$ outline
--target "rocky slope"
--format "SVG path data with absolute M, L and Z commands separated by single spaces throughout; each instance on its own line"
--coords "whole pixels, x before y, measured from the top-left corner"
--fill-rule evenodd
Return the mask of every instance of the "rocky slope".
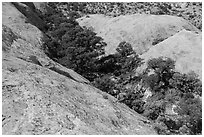
M 129 42 L 137 53 L 141 54 L 141 58 L 146 62 L 151 58 L 161 56 L 170 57 L 176 61 L 176 70 L 182 73 L 186 73 L 192 71 L 199 75 L 201 80 L 202 62 L 202 35 L 201 31 L 187 21 L 179 17 L 172 16 L 166 15 L 144 15 L 140 14 L 130 15 L 115 17 L 108 17 L 103 15 L 99 15 L 95 14 L 97 15 L 92 15 L 83 17 L 77 20 L 81 26 L 85 26 L 90 28 L 94 30 L 97 34 L 97 35 L 101 36 L 108 45 L 106 48 L 107 55 L 108 54 L 114 53 L 116 48 L 120 42 L 124 41 Z M 146 64 L 140 68 L 140 72 L 145 69 Z
M 148 50 L 151 47 L 164 40 L 171 36 L 172 36 L 183 29 L 189 30 L 191 31 L 200 32 L 198 29 L 185 20 L 179 17 L 177 17 L 166 15 L 148 15 L 140 14 L 128 15 L 116 17 L 109 17 L 102 15 L 101 15 L 95 14 L 97 15 L 92 15 L 83 17 L 78 19 L 78 21 L 81 26 L 85 26 L 89 28 L 92 28 L 98 35 L 102 37 L 107 44 L 106 50 L 107 54 L 114 53 L 116 48 L 120 42 L 125 41 L 130 43 L 136 51 L 137 53 L 141 54 Z
M 2 21 L 3 25 L 2 32 L 2 86 L 2 133 L 5 134 L 67 134 L 156 134 L 148 122 L 148 120 L 130 109 L 126 106 L 117 102 L 116 99 L 91 86 L 88 81 L 73 71 L 62 66 L 48 58 L 43 51 L 41 47 L 43 34 L 37 27 L 31 24 L 33 19 L 38 19 L 31 10 L 26 4 L 18 3 L 17 8 L 15 4 L 7 3 L 2 3 Z M 26 16 L 32 16 L 33 18 L 27 18 Z
M 169 57 L 173 59 L 174 60 L 176 60 L 175 67 L 176 70 L 182 73 L 188 73 L 192 71 L 193 71 L 198 75 L 201 80 L 202 78 L 202 38 L 201 34 L 197 34 L 193 32 L 184 30 L 183 30 L 178 33 L 171 37 L 170 37 L 162 42 L 153 47 L 141 56 L 144 60 L 146 62 L 150 59 L 152 58 L 156 58 L 162 56 Z M 141 67 L 145 67 L 146 64 L 143 66 Z

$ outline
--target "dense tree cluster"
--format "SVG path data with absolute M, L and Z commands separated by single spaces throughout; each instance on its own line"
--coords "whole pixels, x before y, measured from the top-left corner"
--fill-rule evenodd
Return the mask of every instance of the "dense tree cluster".
M 96 36 L 96 33 L 86 28 L 82 28 L 73 18 L 67 18 L 60 12 L 54 9 L 50 9 L 50 11 L 44 15 L 44 18 L 48 26 L 48 30 L 46 33 L 48 37 L 45 39 L 44 46 L 47 50 L 48 55 L 52 58 L 53 58 L 58 62 L 66 67 L 70 68 L 81 74 L 85 77 L 89 79 L 91 79 L 91 77 L 95 77 L 91 73 L 96 71 L 95 68 L 96 68 L 95 63 L 98 59 L 98 57 L 104 54 L 104 46 L 106 46 L 107 45 L 103 42 L 101 37 Z
M 143 109 L 145 110 L 143 114 L 149 118 L 157 122 L 156 128 L 160 134 L 201 134 L 202 128 L 202 108 L 201 101 L 200 97 L 202 93 L 202 84 L 201 82 L 194 73 L 184 74 L 178 73 L 180 72 L 175 72 L 174 67 L 175 62 L 169 58 L 165 58 L 159 57 L 161 58 L 152 59 L 148 61 L 147 73 L 149 70 L 153 70 L 153 74 L 149 75 L 148 76 L 148 72 L 144 78 L 145 83 L 149 86 L 153 94 L 145 104 Z M 167 106 L 172 104 L 176 105 L 176 116 L 169 116 L 166 114 Z M 166 125 L 166 128 L 162 130 L 161 125 Z
M 66 67 L 74 70 L 91 81 L 94 86 L 111 95 L 117 98 L 119 102 L 126 104 L 128 107 L 145 116 L 154 122 L 155 128 L 159 134 L 201 134 L 202 128 L 202 106 L 200 97 L 202 93 L 202 84 L 201 82 L 194 73 L 186 74 L 182 74 L 175 71 L 175 61 L 169 58 L 160 57 L 149 60 L 147 64 L 147 69 L 142 73 L 136 75 L 135 70 L 143 64 L 142 60 L 133 49 L 131 45 L 124 41 L 119 43 L 115 54 L 107 55 L 104 54 L 104 48 L 106 45 L 101 37 L 96 36 L 96 33 L 86 28 L 80 26 L 75 20 L 77 14 L 72 14 L 68 17 L 64 16 L 54 3 L 50 3 L 49 8 L 45 14 L 41 16 L 47 24 L 46 32 L 46 36 L 44 40 L 44 48 L 47 54 L 54 60 Z M 170 115 L 166 112 L 170 110 L 166 108 L 173 105 L 177 106 L 174 110 L 176 114 Z M 147 91 L 151 92 L 150 97 L 146 98 Z M 75 8 L 81 8 L 76 6 Z

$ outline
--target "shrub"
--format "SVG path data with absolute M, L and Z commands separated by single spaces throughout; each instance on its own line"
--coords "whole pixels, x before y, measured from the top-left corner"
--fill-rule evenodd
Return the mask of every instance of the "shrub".
M 201 82 L 194 73 L 185 74 L 175 73 L 170 81 L 170 85 L 173 87 L 177 88 L 178 89 L 183 93 L 193 93 L 200 96 L 202 95 L 202 84 Z
M 144 108 L 145 102 L 143 100 L 139 99 L 138 100 L 134 100 L 131 104 L 133 110 L 134 110 L 140 114 L 144 112 Z
M 112 81 L 110 76 L 108 75 L 106 75 L 100 78 L 97 78 L 95 79 L 93 85 L 94 83 L 94 86 L 102 90 L 102 91 L 106 91 L 105 92 L 110 94 L 114 96 L 115 95 L 111 93 L 113 93 L 112 90 L 114 89 L 115 85 L 114 81 Z
M 155 95 L 154 97 L 151 97 L 151 99 L 147 101 L 144 107 L 145 110 L 143 115 L 152 120 L 156 120 L 163 112 L 164 114 L 165 109 L 164 100 L 160 99 L 161 98 Z
M 169 81 L 171 78 L 174 72 L 173 71 L 175 67 L 175 61 L 171 60 L 173 59 L 160 57 L 159 58 L 155 58 L 151 59 L 147 62 L 147 73 L 151 70 L 153 70 L 154 74 L 149 75 L 151 76 L 146 75 L 144 78 L 144 80 L 149 87 L 154 91 L 157 92 L 157 91 L 161 91 L 161 89 L 165 89 L 164 90 L 168 89 L 169 85 Z
M 180 101 L 178 105 L 180 109 L 179 110 L 179 115 L 186 116 L 190 117 L 189 118 L 189 120 L 185 122 L 185 124 L 190 130 L 191 134 L 200 134 L 202 131 L 202 104 L 200 99 L 194 97 L 194 96 L 188 94 L 187 93 L 181 101 Z

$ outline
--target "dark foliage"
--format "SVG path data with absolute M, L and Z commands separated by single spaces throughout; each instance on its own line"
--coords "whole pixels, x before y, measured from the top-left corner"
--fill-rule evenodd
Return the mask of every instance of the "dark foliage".
M 83 8 L 87 6 L 87 3 L 79 3 L 81 4 L 71 3 L 69 5 L 73 11 L 66 18 L 58 9 L 56 5 L 57 3 L 49 3 L 49 9 L 47 13 L 41 16 L 47 24 L 46 34 L 47 36 L 44 40 L 44 48 L 49 56 L 50 57 L 64 66 L 72 69 L 91 81 L 93 85 L 105 92 L 117 98 L 119 102 L 126 104 L 130 108 L 152 120 L 155 122 L 155 128 L 159 134 L 201 134 L 202 128 L 202 105 L 200 99 L 195 96 L 201 96 L 202 90 L 202 82 L 193 74 L 182 74 L 174 71 L 175 61 L 169 58 L 155 58 L 148 61 L 146 70 L 143 74 L 135 75 L 135 70 L 143 63 L 141 58 L 137 55 L 130 44 L 126 42 L 121 42 L 118 46 L 115 54 L 109 55 L 104 55 L 104 48 L 106 45 L 101 37 L 96 36 L 96 33 L 89 29 L 80 27 L 76 20 L 74 19 L 80 16 L 75 10 L 84 10 Z M 166 107 L 170 104 L 176 104 L 178 114 L 174 117 L 166 115 Z M 145 92 L 148 88 L 153 95 L 144 102 Z M 165 11 L 168 7 L 161 5 L 162 11 Z M 60 74 L 65 75 L 62 71 Z M 50 68 L 55 71 L 57 69 Z
M 97 58 L 105 53 L 103 48 L 107 45 L 103 42 L 101 37 L 96 36 L 96 33 L 86 28 L 84 28 L 80 27 L 78 23 L 72 17 L 68 19 L 53 5 L 51 3 L 50 7 L 53 7 L 44 15 L 46 24 L 47 22 L 48 30 L 47 32 L 48 38 L 44 40 L 45 46 L 48 51 L 48 55 L 52 58 L 56 60 L 65 67 L 70 68 L 74 70 L 88 79 L 92 81 L 93 79 L 97 77 L 98 76 L 93 73 L 96 72 L 97 67 L 95 62 L 99 59 Z
M 121 42 L 118 46 L 116 50 L 117 52 L 114 54 L 102 57 L 97 63 L 100 64 L 98 68 L 98 72 L 104 77 L 100 77 L 96 79 L 95 78 L 94 84 L 96 87 L 118 98 L 119 102 L 123 103 L 125 104 L 139 113 L 143 113 L 144 109 L 143 110 L 144 101 L 142 100 L 143 94 L 144 93 L 134 89 L 133 88 L 133 87 L 129 88 L 125 88 L 127 84 L 132 82 L 132 84 L 135 83 L 135 84 L 141 80 L 142 79 L 138 77 L 140 76 L 135 76 L 135 74 L 134 70 L 139 66 L 142 64 L 142 60 L 135 52 L 130 44 L 126 42 Z
M 163 91 L 169 88 L 169 81 L 172 77 L 174 72 L 173 71 L 175 67 L 174 63 L 176 62 L 174 61 L 169 58 L 158 57 L 160 58 L 157 59 L 155 58 L 148 61 L 147 65 L 148 65 L 146 74 L 147 73 L 149 73 L 149 71 L 153 71 L 153 74 L 149 75 L 150 76 L 146 75 L 144 78 L 144 80 L 146 83 L 154 92 Z
M 186 74 L 175 73 L 172 77 L 172 80 L 171 78 L 170 83 L 171 87 L 174 87 L 178 89 L 183 93 L 193 93 L 200 96 L 202 95 L 202 84 L 201 82 L 194 73 Z
M 183 74 L 174 71 L 174 61 L 168 58 L 163 58 L 161 57 L 156 59 L 152 59 L 148 61 L 148 65 L 146 73 L 143 79 L 146 85 L 148 85 L 152 91 L 153 95 L 149 99 L 144 105 L 145 109 L 144 114 L 145 116 L 152 120 L 156 120 L 159 124 L 159 126 L 157 122 L 156 127 L 158 133 L 163 134 L 200 134 L 202 130 L 202 109 L 201 100 L 195 96 L 201 96 L 202 90 L 202 86 L 201 82 L 194 73 L 187 74 Z M 176 111 L 179 113 L 174 117 L 170 117 L 165 114 L 165 109 L 167 104 L 176 104 L 177 106 Z M 161 128 L 162 123 L 166 125 L 166 129 Z M 161 115 L 164 118 L 161 122 Z M 151 70 L 152 74 L 148 75 Z
M 185 123 L 182 124 L 184 124 L 190 129 L 190 133 L 193 134 L 198 134 L 202 132 L 202 107 L 201 100 L 199 98 L 195 98 L 192 94 L 188 93 L 186 94 L 185 94 L 181 101 L 180 101 L 178 105 L 179 107 L 178 114 L 189 118 L 187 119 L 185 119 Z

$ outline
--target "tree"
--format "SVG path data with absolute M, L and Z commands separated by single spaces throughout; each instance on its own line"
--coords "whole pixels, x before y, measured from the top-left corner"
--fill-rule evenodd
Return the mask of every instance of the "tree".
M 128 57 L 126 56 L 130 55 L 134 53 L 134 51 L 132 47 L 131 44 L 124 41 L 122 42 L 120 42 L 117 48 L 116 49 L 116 50 L 120 55 Z
M 191 134 L 200 134 L 202 131 L 202 103 L 200 99 L 199 98 L 195 98 L 191 93 L 186 93 L 188 94 L 185 94 L 183 98 L 181 100 L 178 105 L 179 106 L 179 110 L 178 111 L 179 115 L 183 116 L 187 116 L 189 117 L 188 122 L 187 120 L 184 124 L 190 129 Z
M 163 123 L 167 126 L 167 131 L 161 129 L 157 130 L 163 133 L 179 134 L 179 133 L 194 134 L 200 134 L 202 130 L 202 107 L 201 102 L 199 98 L 202 92 L 202 84 L 201 82 L 194 73 L 186 74 L 182 74 L 178 72 L 175 72 L 174 67 L 174 61 L 170 59 L 156 58 L 157 59 L 152 59 L 148 61 L 148 65 L 146 73 L 143 79 L 153 92 L 153 95 L 149 98 L 145 104 L 144 109 L 144 115 L 153 120 L 155 120 L 164 113 L 166 103 L 170 103 L 177 104 L 177 108 L 178 116 L 175 118 L 168 117 L 164 115 L 163 119 Z M 148 73 L 151 69 L 154 72 L 148 76 Z
M 44 42 L 45 49 L 48 49 L 48 54 L 51 58 L 56 59 L 59 63 L 68 68 L 70 68 L 77 72 L 88 79 L 92 81 L 94 81 L 92 80 L 98 76 L 94 73 L 96 73 L 96 69 L 97 67 L 95 62 L 100 59 L 98 57 L 104 54 L 104 48 L 106 45 L 101 37 L 96 36 L 96 33 L 86 28 L 82 28 L 76 21 L 73 17 L 68 18 L 63 15 L 55 6 L 51 4 L 50 6 L 54 8 L 51 13 L 46 14 L 45 19 L 48 26 L 48 30 L 47 32 L 48 38 Z M 76 6 L 78 6 L 73 3 L 76 9 Z
M 172 76 L 172 79 L 170 79 L 170 83 L 171 87 L 174 87 L 179 90 L 183 93 L 193 93 L 200 96 L 202 95 L 202 85 L 201 81 L 200 81 L 195 73 L 184 74 L 176 73 Z
M 143 107 L 145 103 L 142 99 L 144 93 L 135 90 L 134 87 L 128 88 L 126 88 L 127 83 L 134 82 L 140 82 L 138 81 L 142 79 L 141 78 L 137 78 L 134 71 L 136 68 L 142 64 L 142 60 L 135 52 L 129 43 L 123 42 L 121 42 L 117 48 L 117 53 L 106 56 L 101 57 L 99 61 L 97 63 L 99 64 L 98 71 L 100 74 L 101 72 L 103 76 L 99 78 L 95 79 L 95 80 L 94 84 L 100 89 L 118 98 L 119 101 L 125 104 L 139 113 L 143 113 L 144 110 Z M 111 81 L 111 80 L 114 76 L 117 80 L 113 81 Z
M 166 91 L 168 89 L 169 85 L 169 81 L 171 78 L 174 72 L 175 65 L 175 61 L 171 60 L 173 59 L 160 57 L 159 58 L 155 58 L 151 59 L 147 62 L 147 68 L 146 72 L 147 74 L 144 78 L 144 80 L 149 87 L 154 91 L 156 92 L 159 91 Z M 148 71 L 149 73 L 151 69 L 153 72 L 153 74 L 149 75 L 148 76 Z

